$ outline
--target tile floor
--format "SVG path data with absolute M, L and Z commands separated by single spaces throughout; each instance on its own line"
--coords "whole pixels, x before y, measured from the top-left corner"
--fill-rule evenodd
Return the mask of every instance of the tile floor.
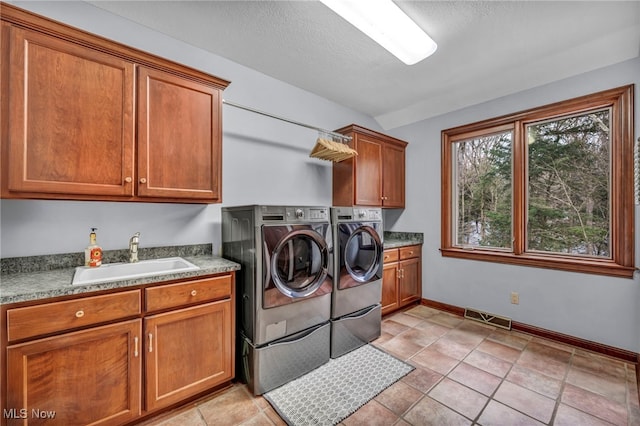
M 640 412 L 635 365 L 522 333 L 507 331 L 422 306 L 418 306 L 383 319 L 382 336 L 372 344 L 416 366 L 415 370 L 387 389 L 342 422 L 342 426 L 361 425 L 505 425 L 560 425 L 577 426 L 600 425 L 640 425 Z M 228 389 L 177 411 L 165 414 L 146 422 L 144 426 L 269 425 L 285 424 L 265 399 L 251 395 L 243 384 L 235 384 Z

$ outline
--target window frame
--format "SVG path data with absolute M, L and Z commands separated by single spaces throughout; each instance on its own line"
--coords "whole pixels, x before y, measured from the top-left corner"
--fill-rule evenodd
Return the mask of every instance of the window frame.
M 633 107 L 634 85 L 632 84 L 503 116 L 444 130 L 441 133 L 441 253 L 443 257 L 449 257 L 577 272 L 632 278 L 635 270 L 634 205 L 634 112 Z M 611 160 L 610 215 L 611 237 L 610 242 L 611 258 L 599 258 L 557 253 L 527 251 L 527 161 L 526 126 L 531 123 L 584 112 L 600 108 L 611 108 L 611 137 L 610 144 Z M 513 241 L 511 250 L 461 246 L 455 245 L 454 216 L 455 212 L 453 148 L 456 143 L 474 136 L 496 133 L 497 129 L 513 129 L 512 162 L 512 233 Z

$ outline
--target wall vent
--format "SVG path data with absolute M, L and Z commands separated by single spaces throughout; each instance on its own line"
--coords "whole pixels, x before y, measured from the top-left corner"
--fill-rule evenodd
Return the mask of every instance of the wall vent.
M 485 312 L 472 308 L 465 308 L 464 317 L 470 319 L 489 324 L 502 328 L 509 330 L 511 330 L 511 319 L 509 318 Z

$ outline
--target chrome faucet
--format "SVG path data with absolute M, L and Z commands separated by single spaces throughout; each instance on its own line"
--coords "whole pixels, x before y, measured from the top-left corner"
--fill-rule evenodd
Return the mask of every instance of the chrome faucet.
M 129 262 L 131 263 L 138 262 L 138 251 L 140 232 L 137 232 L 130 238 L 129 243 Z

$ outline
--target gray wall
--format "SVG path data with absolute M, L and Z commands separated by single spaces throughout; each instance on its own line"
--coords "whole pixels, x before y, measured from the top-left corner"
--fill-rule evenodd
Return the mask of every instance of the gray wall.
M 633 60 L 461 110 L 394 130 L 395 136 L 411 141 L 407 155 L 407 209 L 403 212 L 387 212 L 385 226 L 400 230 L 424 231 L 425 241 L 423 249 L 423 297 L 461 307 L 471 307 L 510 317 L 514 320 L 636 352 L 640 352 L 640 281 L 637 276 L 633 279 L 625 279 L 465 260 L 444 258 L 439 254 L 440 234 L 440 154 L 441 130 L 619 86 L 635 83 L 635 117 L 637 139 L 640 108 L 640 57 Z M 520 294 L 520 305 L 510 304 L 510 294 L 513 290 Z M 640 253 L 640 233 L 636 232 L 636 259 Z
M 407 153 L 407 209 L 385 211 L 385 228 L 389 230 L 423 232 L 425 236 L 423 263 L 423 294 L 425 298 L 464 307 L 469 306 L 511 317 L 517 321 L 640 353 L 640 288 L 638 279 L 621 279 L 482 262 L 442 258 L 438 250 L 440 242 L 440 130 L 629 83 L 640 84 L 640 59 L 638 59 L 387 132 L 410 142 Z M 99 243 L 106 249 L 124 248 L 130 235 L 137 230 L 142 232 L 141 247 L 212 242 L 217 252 L 220 246 L 220 205 L 189 205 L 19 200 L 1 200 L 0 257 L 8 257 L 81 251 L 87 243 L 89 226 L 98 226 Z M 317 137 L 315 132 L 225 106 L 223 112 L 223 205 L 267 203 L 330 205 L 331 201 L 331 164 L 307 157 Z M 229 100 L 329 129 L 340 127 L 353 122 L 379 130 L 373 119 L 229 61 L 137 25 L 87 4 L 76 2 L 14 2 L 19 6 L 138 48 L 194 67 L 233 81 L 223 96 Z M 520 292 L 520 305 L 510 305 L 510 291 Z M 640 109 L 636 92 L 636 124 Z
M 104 249 L 125 248 L 131 234 L 140 230 L 142 247 L 203 243 L 213 243 L 216 253 L 220 250 L 220 205 L 183 205 L 152 203 L 86 202 L 16 200 L 1 200 L 0 257 L 10 257 L 83 251 L 88 242 L 89 227 L 98 227 L 98 241 Z M 331 162 L 308 158 L 318 135 L 315 131 L 228 106 L 223 106 L 223 205 L 263 203 L 270 204 L 331 205 Z M 89 4 L 80 2 L 11 2 L 18 6 L 102 36 L 193 67 L 231 81 L 230 85 L 223 93 L 224 99 L 329 130 L 353 123 L 380 130 L 373 119 L 317 96 L 119 17 Z

